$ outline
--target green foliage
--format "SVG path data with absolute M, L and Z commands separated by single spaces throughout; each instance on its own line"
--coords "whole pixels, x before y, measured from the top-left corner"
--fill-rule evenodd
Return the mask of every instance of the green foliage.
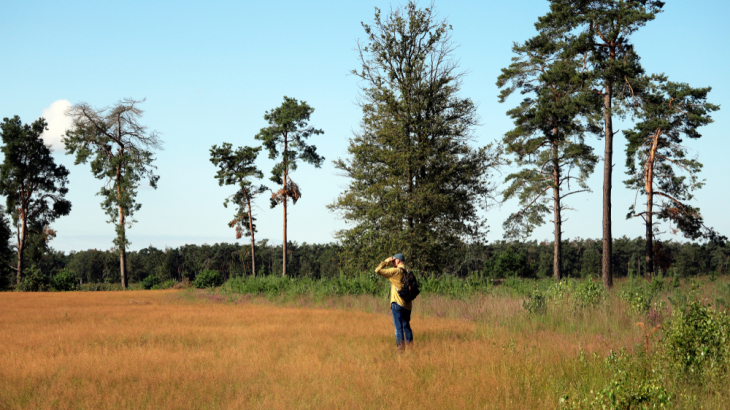
M 16 286 L 16 291 L 33 292 L 51 291 L 52 283 L 51 279 L 45 274 L 35 265 L 31 265 L 26 269 L 25 274 L 21 280 Z
M 382 16 L 378 8 L 372 25 L 362 23 L 368 40 L 359 44 L 361 69 L 352 72 L 363 81 L 360 104 L 363 115 L 360 130 L 351 138 L 348 148 L 349 158 L 335 161 L 335 167 L 351 180 L 346 189 L 330 207 L 353 226 L 336 234 L 345 247 L 347 264 L 359 271 L 370 269 L 386 255 L 403 252 L 412 268 L 437 274 L 452 271 L 455 265 L 448 256 L 465 254 L 465 240 L 480 241 L 486 233 L 484 218 L 479 211 L 494 192 L 490 174 L 501 161 L 498 151 L 490 146 L 475 150 L 470 144 L 473 127 L 477 124 L 476 107 L 472 100 L 459 97 L 463 74 L 459 72 L 450 38 L 450 27 L 446 21 L 438 21 L 432 8 L 421 9 L 412 1 Z
M 543 314 L 547 313 L 547 299 L 544 293 L 536 289 L 532 292 L 530 294 L 526 300 L 523 300 L 523 308 L 528 312 L 532 314 Z
M 142 288 L 147 290 L 154 289 L 160 285 L 162 283 L 159 277 L 155 275 L 150 275 L 140 282 L 140 284 Z
M 419 287 L 422 293 L 429 293 L 452 297 L 453 298 L 467 298 L 472 295 L 479 292 L 484 293 L 492 289 L 492 285 L 490 280 L 482 276 L 470 275 L 463 279 L 450 275 L 442 275 L 437 277 L 430 275 L 421 275 L 419 272 L 415 271 L 419 279 Z
M 65 269 L 53 276 L 52 281 L 52 286 L 54 290 L 61 291 L 72 291 L 78 289 L 78 282 L 74 272 L 69 269 Z
M 295 296 L 299 295 L 328 296 L 357 295 L 378 295 L 388 291 L 385 285 L 372 274 L 368 275 L 360 275 L 349 277 L 339 277 L 318 279 L 308 278 L 298 278 L 273 276 L 245 277 L 234 278 L 226 282 L 224 289 L 232 292 L 245 294 L 264 295 L 271 297 L 280 295 Z
M 261 129 L 255 137 L 256 140 L 260 140 L 269 153 L 269 159 L 276 160 L 281 153 L 281 161 L 277 162 L 272 171 L 271 181 L 283 186 L 282 190 L 271 198 L 271 208 L 291 198 L 295 203 L 301 195 L 298 186 L 290 179 L 290 172 L 297 169 L 298 161 L 303 161 L 311 164 L 319 168 L 324 160 L 316 151 L 316 146 L 307 144 L 307 140 L 312 136 L 323 134 L 324 132 L 309 125 L 310 117 L 315 110 L 304 101 L 300 102 L 293 98 L 285 96 L 282 105 L 265 113 L 264 117 L 270 126 Z
M 4 145 L 0 148 L 5 159 L 0 167 L 0 195 L 6 197 L 6 212 L 12 216 L 19 241 L 16 247 L 19 263 L 17 267 L 17 279 L 20 280 L 23 274 L 24 252 L 32 234 L 46 242 L 56 235 L 49 225 L 60 216 L 68 215 L 71 209 L 71 202 L 64 198 L 68 191 L 67 187 L 69 171 L 62 165 L 57 165 L 49 149 L 42 138 L 42 133 L 48 128 L 45 120 L 40 118 L 30 125 L 23 124 L 17 115 L 11 119 L 5 118 L 0 126 L 0 136 Z
M 580 309 L 597 306 L 606 298 L 606 292 L 604 288 L 601 284 L 594 282 L 590 280 L 586 280 L 577 285 L 573 295 L 576 307 Z
M 629 304 L 631 312 L 638 315 L 649 313 L 651 309 L 660 310 L 664 303 L 658 298 L 664 290 L 666 286 L 666 282 L 662 276 L 655 276 L 648 285 L 642 280 L 635 281 L 633 277 L 627 286 L 625 286 L 621 293 L 621 297 Z
M 563 280 L 556 282 L 552 283 L 548 289 L 547 288 L 546 294 L 549 298 L 558 301 L 563 301 L 567 299 L 572 293 L 574 282 L 567 280 Z
M 526 281 L 519 278 L 545 277 L 540 271 L 551 272 L 553 246 L 549 243 L 495 241 L 488 244 L 471 244 L 466 250 L 462 260 L 450 259 L 449 263 L 458 268 L 452 274 L 418 271 L 419 279 L 429 282 L 424 286 L 442 287 L 435 293 L 459 297 L 492 290 L 493 283 L 515 295 L 527 296 L 535 287 L 534 283 L 539 283 L 549 301 L 562 299 L 553 293 L 562 292 L 570 299 L 577 283 L 573 278 L 580 278 L 586 269 L 593 269 L 593 261 L 586 259 L 586 255 L 593 255 L 600 246 L 600 241 L 578 239 L 564 242 L 564 272 L 568 278 L 560 281 Z M 134 284 L 153 274 L 163 282 L 171 280 L 181 282 L 186 278 L 193 282 L 196 274 L 206 268 L 218 270 L 225 280 L 239 276 L 252 276 L 249 245 L 219 243 L 211 245 L 185 245 L 178 248 L 159 249 L 150 247 L 127 253 L 129 281 Z M 65 269 L 72 271 L 83 284 L 120 282 L 119 254 L 114 250 L 89 250 L 67 253 L 39 248 L 37 252 L 28 246 L 28 262 L 33 263 L 51 277 Z M 316 279 L 343 276 L 356 276 L 374 267 L 361 271 L 350 265 L 341 244 L 299 244 L 291 241 L 288 246 L 290 276 Z M 679 265 L 685 248 L 692 248 L 692 261 L 717 271 L 724 260 L 723 249 L 710 243 L 700 246 L 692 243 L 664 242 L 669 259 L 674 266 Z M 653 286 L 641 279 L 628 282 L 616 291 L 635 289 L 643 294 L 655 286 L 663 286 L 662 295 L 668 288 L 670 300 L 674 306 L 682 297 L 689 302 L 686 287 L 676 285 L 693 283 L 692 277 L 681 281 L 677 278 L 683 273 L 677 267 L 671 267 L 669 273 L 672 280 L 663 285 L 655 278 Z M 264 240 L 256 243 L 256 276 L 281 276 L 281 245 L 273 245 Z M 645 245 L 642 239 L 615 238 L 614 243 L 614 265 L 616 276 L 626 275 L 628 262 L 641 256 Z M 510 275 L 519 274 L 501 280 L 494 277 L 505 271 Z M 723 289 L 724 277 L 718 277 L 718 288 Z M 659 298 L 652 298 L 651 305 L 658 308 Z M 8 254 L 9 263 L 13 263 L 12 254 Z M 491 272 L 495 265 L 499 267 L 495 273 Z M 572 300 L 565 299 L 566 303 L 572 304 Z M 510 265 L 510 260 L 519 262 Z M 730 293 L 725 299 L 730 301 Z
M 605 364 L 613 374 L 610 382 L 600 389 L 582 397 L 571 398 L 567 395 L 560 399 L 562 409 L 578 410 L 599 409 L 624 410 L 639 409 L 666 409 L 672 407 L 673 395 L 664 387 L 662 379 L 652 370 L 646 361 L 646 357 L 641 355 L 631 356 L 623 352 L 617 353 L 612 350 L 605 359 Z
M 220 286 L 223 283 L 224 279 L 220 272 L 216 270 L 210 269 L 205 269 L 198 274 L 192 284 L 197 288 L 207 288 Z
M 528 276 L 528 267 L 525 254 L 514 247 L 507 247 L 506 249 L 496 255 L 487 262 L 484 267 L 483 274 L 488 277 L 497 278 L 523 277 Z
M 664 336 L 664 354 L 674 375 L 691 383 L 703 383 L 707 380 L 726 375 L 730 365 L 730 319 L 725 312 L 719 312 L 708 306 L 703 306 L 699 301 L 689 303 L 686 310 L 675 309 L 669 323 L 665 325 Z
M 642 287 L 634 287 L 622 291 L 621 297 L 629 304 L 631 312 L 638 314 L 644 314 L 648 312 L 651 307 L 652 301 L 651 293 L 646 292 Z
M 697 128 L 712 123 L 711 113 L 719 110 L 719 106 L 707 102 L 707 96 L 711 88 L 693 88 L 686 84 L 669 82 L 665 75 L 655 75 L 630 81 L 634 95 L 633 109 L 636 116 L 641 119 L 632 130 L 624 131 L 627 139 L 627 173 L 631 178 L 624 183 L 629 187 L 646 196 L 649 203 L 645 212 L 641 212 L 647 220 L 647 234 L 652 234 L 654 228 L 651 223 L 653 215 L 671 222 L 689 239 L 703 238 L 719 240 L 723 238 L 710 228 L 705 227 L 698 209 L 687 203 L 694 198 L 693 191 L 703 186 L 697 175 L 703 166 L 697 159 L 690 157 L 686 143 L 683 138 L 697 139 L 702 137 Z M 633 204 L 627 217 L 638 216 Z M 646 187 L 650 182 L 652 189 L 648 193 Z
M 556 233 L 556 252 L 561 245 L 563 198 L 574 193 L 591 190 L 587 184 L 587 177 L 593 172 L 597 159 L 591 147 L 584 143 L 584 133 L 597 132 L 597 128 L 581 122 L 580 117 L 596 110 L 600 105 L 600 100 L 596 94 L 582 92 L 586 79 L 582 72 L 580 59 L 564 52 L 567 43 L 558 36 L 539 35 L 521 44 L 514 44 L 513 51 L 516 55 L 508 68 L 504 68 L 496 83 L 502 90 L 499 97 L 501 103 L 518 88 L 521 94 L 527 95 L 518 106 L 508 111 L 508 115 L 514 120 L 515 128 L 506 133 L 502 141 L 506 153 L 513 155 L 520 170 L 507 176 L 505 181 L 510 184 L 503 193 L 504 199 L 519 198 L 520 208 L 504 222 L 505 236 L 511 238 L 528 237 L 536 227 L 543 224 L 545 215 L 552 214 Z M 558 261 L 555 274 L 558 279 L 562 276 L 560 269 L 563 261 Z M 571 191 L 571 181 L 577 189 Z
M 216 175 L 220 186 L 227 185 L 235 185 L 239 190 L 224 201 L 225 208 L 230 201 L 238 207 L 233 220 L 229 222 L 229 227 L 235 228 L 237 240 L 245 235 L 250 236 L 253 244 L 255 242 L 254 235 L 256 229 L 252 212 L 252 202 L 256 196 L 268 190 L 266 186 L 261 185 L 257 186 L 252 183 L 251 178 L 262 179 L 263 173 L 256 168 L 255 161 L 262 147 L 253 148 L 248 146 L 237 148 L 234 153 L 231 143 L 223 143 L 221 147 L 214 145 L 210 150 L 210 161 L 218 168 Z
M 139 283 L 142 289 L 149 290 L 168 289 L 173 287 L 177 283 L 175 280 L 171 279 L 163 281 L 156 275 L 150 275 Z

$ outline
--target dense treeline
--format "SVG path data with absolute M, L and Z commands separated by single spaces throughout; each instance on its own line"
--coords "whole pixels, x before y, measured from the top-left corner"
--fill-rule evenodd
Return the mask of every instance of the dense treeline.
M 249 245 L 221 243 L 213 245 L 186 245 L 176 248 L 159 249 L 151 246 L 141 250 L 128 252 L 128 272 L 130 283 L 138 283 L 152 277 L 158 282 L 194 280 L 204 270 L 218 271 L 224 280 L 235 277 L 252 276 Z M 492 278 L 520 277 L 525 278 L 541 278 L 553 276 L 553 244 L 549 242 L 513 242 L 499 241 L 491 244 L 469 246 L 464 253 L 459 252 L 459 258 L 446 261 L 453 268 L 446 275 L 460 277 L 475 275 Z M 77 284 L 119 283 L 121 274 L 116 250 L 90 250 L 67 253 L 51 250 L 40 251 L 32 268 L 39 283 L 53 283 L 54 278 L 61 274 L 71 276 Z M 713 243 L 703 244 L 668 241 L 661 243 L 657 253 L 659 265 L 667 274 L 685 277 L 711 273 L 727 274 L 730 249 Z M 298 244 L 290 241 L 288 248 L 288 276 L 318 279 L 357 275 L 368 271 L 355 270 L 346 265 L 341 246 L 336 244 Z M 565 277 L 586 278 L 601 277 L 601 239 L 576 239 L 563 242 L 563 271 Z M 643 255 L 645 243 L 643 238 L 630 239 L 624 237 L 614 239 L 613 263 L 618 277 L 647 274 Z M 281 276 L 281 245 L 272 245 L 264 240 L 256 245 L 256 276 Z M 2 286 L 8 288 L 13 282 L 12 271 L 3 272 Z M 426 276 L 437 276 L 437 272 L 420 272 Z

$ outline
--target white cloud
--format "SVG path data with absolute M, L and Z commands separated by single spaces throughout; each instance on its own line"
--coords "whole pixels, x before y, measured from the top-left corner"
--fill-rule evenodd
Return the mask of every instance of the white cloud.
M 54 102 L 42 111 L 42 117 L 44 117 L 48 125 L 48 129 L 41 135 L 46 144 L 50 145 L 52 150 L 61 150 L 65 148 L 61 140 L 67 130 L 71 128 L 72 122 L 70 118 L 65 115 L 66 110 L 73 105 L 68 100 L 62 99 Z

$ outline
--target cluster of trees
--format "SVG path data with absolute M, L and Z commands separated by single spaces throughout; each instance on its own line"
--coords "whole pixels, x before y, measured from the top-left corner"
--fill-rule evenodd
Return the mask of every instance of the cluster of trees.
M 697 174 L 702 164 L 688 156 L 685 140 L 701 138 L 698 128 L 712 122 L 710 114 L 720 108 L 706 101 L 710 88 L 694 88 L 684 83 L 669 82 L 665 75 L 646 74 L 631 37 L 661 12 L 665 3 L 655 0 L 550 0 L 550 11 L 537 19 L 537 36 L 514 45 L 512 62 L 497 79 L 502 103 L 517 91 L 525 97 L 508 114 L 516 126 L 504 135 L 498 146 L 472 147 L 469 142 L 476 119 L 474 103 L 458 94 L 463 76 L 458 67 L 447 21 L 435 18 L 433 7 L 421 9 L 413 1 L 383 16 L 377 9 L 373 25 L 363 24 L 368 40 L 359 45 L 362 68 L 353 72 L 363 80 L 361 104 L 364 117 L 359 131 L 350 141 L 349 158 L 335 163 L 352 181 L 343 194 L 330 206 L 355 226 L 338 233 L 349 261 L 361 267 L 371 265 L 379 256 L 395 249 L 404 249 L 414 267 L 424 270 L 447 272 L 451 260 L 462 258 L 485 237 L 484 221 L 478 215 L 498 194 L 492 171 L 510 161 L 520 168 L 507 176 L 501 199 L 518 198 L 520 207 L 503 223 L 507 238 L 525 238 L 551 216 L 554 227 L 552 274 L 557 281 L 565 275 L 563 224 L 567 196 L 592 190 L 586 181 L 600 159 L 584 141 L 589 134 L 605 140 L 601 269 L 604 286 L 612 286 L 615 268 L 611 219 L 613 175 L 614 116 L 635 118 L 634 128 L 623 132 L 627 140 L 627 187 L 636 190 L 644 204 L 627 204 L 630 218 L 643 218 L 646 229 L 643 269 L 652 274 L 661 248 L 654 243 L 660 221 L 667 221 L 686 237 L 723 243 L 725 238 L 705 225 L 698 208 L 691 204 L 694 191 L 703 185 Z
M 145 178 L 154 189 L 159 178 L 155 173 L 153 150 L 161 148 L 162 142 L 156 132 L 149 132 L 138 121 L 143 112 L 138 106 L 142 101 L 126 99 L 109 108 L 96 109 L 83 102 L 71 107 L 66 114 L 72 119 L 73 125 L 63 139 L 67 154 L 74 155 L 76 164 L 89 162 L 93 176 L 106 182 L 98 193 L 103 199 L 101 205 L 115 226 L 117 234 L 114 243 L 119 258 L 122 286 L 127 287 L 126 250 L 130 243 L 126 237 L 126 230 L 134 221 L 131 217 L 141 206 L 135 199 L 140 182 Z M 27 253 L 39 254 L 48 249 L 48 243 L 56 234 L 50 225 L 54 220 L 69 213 L 72 205 L 66 198 L 69 171 L 62 165 L 57 165 L 48 146 L 43 142 L 42 135 L 47 128 L 46 119 L 40 118 L 30 125 L 22 123 L 20 117 L 16 116 L 11 119 L 5 117 L 0 127 L 4 160 L 0 168 L 0 195 L 7 197 L 0 232 L 7 228 L 5 214 L 10 216 L 15 236 L 14 250 L 16 254 L 16 265 L 10 268 L 15 272 L 15 284 L 19 285 L 26 271 L 25 260 L 37 262 L 38 258 Z
M 213 270 L 220 272 L 222 279 L 252 275 L 250 247 L 245 245 L 222 243 L 213 245 L 189 245 L 161 250 L 153 247 L 127 253 L 127 276 L 130 283 L 137 283 L 154 278 L 154 282 L 195 280 L 201 272 Z M 533 241 L 498 241 L 490 244 L 471 244 L 460 258 L 449 259 L 450 270 L 459 277 L 474 275 L 490 278 L 518 277 L 525 278 L 538 278 L 551 277 L 553 270 L 553 244 Z M 54 283 L 54 279 L 64 275 L 71 276 L 74 284 L 120 283 L 121 274 L 117 251 L 91 250 L 67 253 L 48 250 L 34 256 L 38 274 L 43 276 L 35 279 L 38 283 Z M 667 274 L 686 277 L 704 274 L 728 274 L 730 249 L 710 242 L 703 245 L 670 241 L 661 243 L 658 261 L 667 270 Z M 330 278 L 359 274 L 363 271 L 349 272 L 343 246 L 335 244 L 299 244 L 291 242 L 287 246 L 290 277 Z M 602 240 L 577 239 L 563 242 L 562 271 L 565 277 L 579 278 L 594 277 L 601 267 Z M 613 266 L 617 277 L 647 275 L 643 259 L 644 239 L 614 238 Z M 256 244 L 256 251 L 257 276 L 282 276 L 282 245 L 273 245 L 264 240 Z M 0 278 L 0 288 L 7 288 L 15 277 L 7 271 Z
M 658 222 L 667 221 L 686 237 L 722 244 L 726 238 L 706 226 L 698 208 L 691 203 L 694 191 L 704 185 L 697 175 L 703 165 L 687 154 L 686 140 L 700 138 L 699 128 L 712 122 L 711 113 L 720 108 L 706 101 L 710 88 L 696 88 L 645 71 L 631 37 L 661 12 L 665 4 L 658 0 L 549 0 L 551 10 L 536 21 L 537 36 L 513 45 L 514 58 L 497 79 L 502 103 L 518 91 L 524 98 L 507 112 L 515 125 L 499 142 L 482 147 L 473 147 L 473 129 L 479 123 L 474 102 L 460 94 L 464 73 L 459 68 L 448 22 L 437 17 L 432 7 L 422 8 L 412 1 L 383 15 L 377 8 L 372 24 L 362 24 L 367 38 L 358 44 L 360 67 L 351 72 L 361 79 L 362 124 L 348 143 L 348 157 L 333 162 L 351 180 L 343 193 L 328 206 L 349 224 L 336 234 L 339 244 L 324 246 L 338 251 L 336 266 L 349 272 L 366 271 L 385 255 L 399 251 L 407 254 L 410 266 L 424 272 L 461 274 L 465 271 L 484 271 L 493 258 L 487 250 L 503 245 L 485 245 L 487 230 L 485 210 L 495 203 L 516 197 L 520 207 L 503 223 L 507 239 L 524 239 L 551 217 L 555 234 L 548 263 L 542 247 L 509 245 L 516 261 L 525 249 L 526 276 L 544 275 L 549 264 L 554 279 L 600 270 L 604 285 L 609 287 L 626 262 L 614 247 L 611 219 L 613 175 L 614 116 L 634 118 L 634 127 L 623 132 L 627 142 L 626 186 L 637 191 L 637 204 L 627 204 L 630 218 L 642 218 L 645 228 L 643 265 L 636 268 L 648 274 L 667 269 L 666 246 L 657 242 Z M 324 132 L 308 124 L 314 109 L 304 102 L 285 96 L 282 104 L 263 115 L 268 124 L 254 137 L 262 146 L 215 145 L 209 150 L 219 184 L 238 187 L 223 203 L 236 207 L 230 223 L 238 238 L 250 236 L 248 252 L 216 244 L 223 258 L 222 272 L 272 273 L 303 272 L 287 237 L 287 205 L 301 199 L 301 189 L 290 177 L 302 161 L 320 167 L 324 159 L 307 140 Z M 118 231 L 114 244 L 119 257 L 119 278 L 123 286 L 141 277 L 128 268 L 126 231 L 140 205 L 135 200 L 137 187 L 144 178 L 156 187 L 153 151 L 162 147 L 158 135 L 139 125 L 139 101 L 125 99 L 110 109 L 95 109 L 79 103 L 68 112 L 75 124 L 64 140 L 68 154 L 76 154 L 76 163 L 90 162 L 93 175 L 108 182 L 101 190 L 103 208 Z M 2 130 L 4 159 L 0 188 L 15 229 L 16 281 L 21 281 L 25 251 L 31 241 L 40 250 L 55 233 L 49 226 L 55 218 L 69 213 L 71 204 L 65 199 L 68 170 L 56 165 L 39 137 L 46 125 L 42 118 L 30 126 L 6 118 Z M 580 264 L 574 265 L 574 245 L 565 246 L 563 224 L 568 196 L 591 191 L 587 181 L 601 159 L 584 140 L 591 135 L 603 139 L 603 235 L 599 251 L 593 244 L 580 246 Z M 271 247 L 257 245 L 253 200 L 269 190 L 271 207 L 283 206 L 283 242 L 280 261 L 266 263 Z M 263 148 L 276 163 L 269 179 L 281 188 L 273 190 L 255 182 L 265 175 L 254 163 Z M 159 276 L 181 279 L 184 272 L 198 272 L 191 261 L 155 264 Z M 512 163 L 519 169 L 505 178 L 506 188 L 501 189 L 496 174 L 502 166 Z M 106 280 L 116 270 L 106 268 L 79 276 Z M 174 250 L 158 258 L 186 259 Z M 0 239 L 9 232 L 3 219 Z M 89 272 L 94 261 L 77 268 Z

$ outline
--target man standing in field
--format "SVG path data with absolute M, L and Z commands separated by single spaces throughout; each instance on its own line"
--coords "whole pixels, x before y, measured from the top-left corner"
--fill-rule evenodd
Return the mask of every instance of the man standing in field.
M 395 331 L 397 348 L 399 352 L 405 350 L 405 343 L 410 344 L 413 342 L 413 336 L 410 324 L 412 305 L 412 301 L 404 301 L 397 292 L 403 287 L 402 279 L 406 271 L 405 264 L 405 258 L 403 254 L 400 253 L 388 258 L 379 264 L 375 271 L 375 273 L 390 280 L 391 284 L 389 295 Z M 393 266 L 388 269 L 387 266 Z

